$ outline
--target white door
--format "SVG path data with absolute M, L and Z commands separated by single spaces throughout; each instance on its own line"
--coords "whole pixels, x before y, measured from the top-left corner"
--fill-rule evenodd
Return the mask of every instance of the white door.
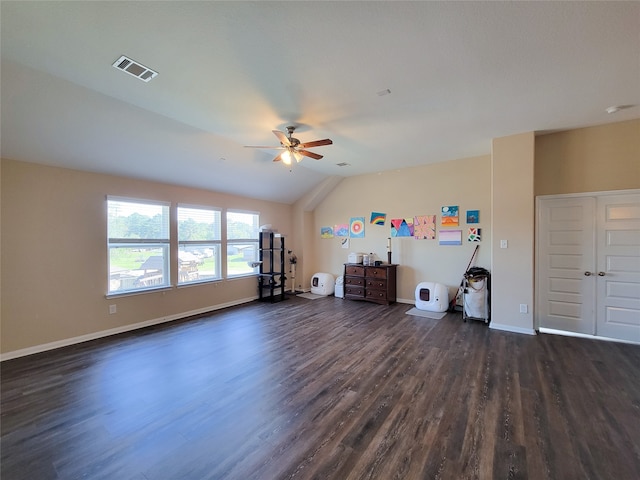
M 602 196 L 597 199 L 597 250 L 598 254 L 597 269 L 597 322 L 596 329 L 597 335 L 636 342 L 640 342 L 640 194 L 631 194 L 627 195 Z
M 595 217 L 595 199 L 591 197 L 574 197 L 570 198 L 544 199 L 539 203 L 538 219 L 537 300 L 536 312 L 539 327 L 589 334 L 595 334 L 595 289 L 596 277 L 591 274 L 595 268 L 595 241 L 594 237 Z
M 640 193 L 629 193 L 540 199 L 538 204 L 537 269 L 536 285 L 537 289 L 536 318 L 540 327 L 601 336 L 640 343 Z

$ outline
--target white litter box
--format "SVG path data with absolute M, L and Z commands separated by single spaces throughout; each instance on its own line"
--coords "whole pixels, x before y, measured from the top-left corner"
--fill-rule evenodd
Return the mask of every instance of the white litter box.
M 311 293 L 319 295 L 323 295 L 327 296 L 334 293 L 335 285 L 335 279 L 332 274 L 326 273 L 316 273 L 312 276 L 311 283 Z
M 422 310 L 436 312 L 445 312 L 448 308 L 449 304 L 448 293 L 448 288 L 443 284 L 431 282 L 422 282 L 417 285 L 415 292 L 416 301 L 415 306 L 418 310 Z

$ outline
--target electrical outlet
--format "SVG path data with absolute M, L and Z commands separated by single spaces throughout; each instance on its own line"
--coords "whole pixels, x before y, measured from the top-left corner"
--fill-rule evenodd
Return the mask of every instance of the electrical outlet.
M 528 313 L 528 305 L 526 304 L 520 304 L 519 309 L 520 309 L 520 313 Z
M 109 306 L 109 314 L 113 314 L 117 313 L 117 306 L 114 304 L 110 305 Z

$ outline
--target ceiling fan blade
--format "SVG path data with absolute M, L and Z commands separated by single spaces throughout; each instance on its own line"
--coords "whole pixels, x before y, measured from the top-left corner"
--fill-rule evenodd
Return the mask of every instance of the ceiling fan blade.
M 323 158 L 323 156 L 309 151 L 298 149 L 297 152 L 298 153 L 307 157 L 314 158 L 312 159 L 318 160 L 322 158 Z
M 302 143 L 298 146 L 301 148 L 308 148 L 333 144 L 332 140 L 330 139 L 325 139 L 321 140 L 319 140 L 308 142 Z
M 291 146 L 291 143 L 289 139 L 284 133 L 277 130 L 273 130 L 272 132 L 273 132 L 282 144 L 284 146 Z
M 281 157 L 284 152 L 283 152 L 279 154 L 273 159 L 273 162 L 276 162 L 281 161 Z

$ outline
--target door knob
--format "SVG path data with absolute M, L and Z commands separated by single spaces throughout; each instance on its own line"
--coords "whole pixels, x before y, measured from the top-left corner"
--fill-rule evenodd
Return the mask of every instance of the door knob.
M 592 272 L 586 271 L 584 273 L 585 276 L 591 276 L 592 274 Z
M 598 276 L 605 276 L 605 272 L 601 271 L 599 273 L 598 271 Z

